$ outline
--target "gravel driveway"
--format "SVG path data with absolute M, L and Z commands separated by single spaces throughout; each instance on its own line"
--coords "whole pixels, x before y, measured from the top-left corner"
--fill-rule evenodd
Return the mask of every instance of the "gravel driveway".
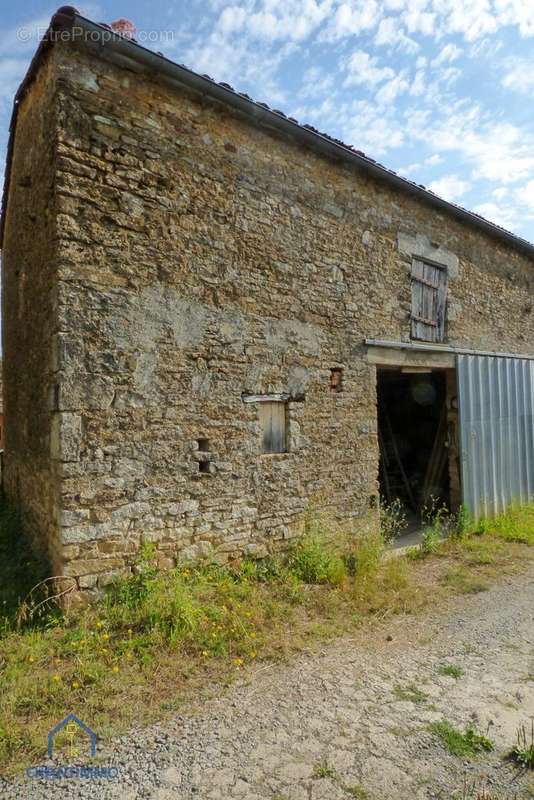
M 189 713 L 118 739 L 101 752 L 107 764 L 118 766 L 119 779 L 90 784 L 83 780 L 0 783 L 1 800 L 30 800 L 74 798 L 175 800 L 182 798 L 264 800 L 339 800 L 352 797 L 385 800 L 453 799 L 467 780 L 489 788 L 497 800 L 534 797 L 534 773 L 522 775 L 502 756 L 514 744 L 517 727 L 534 716 L 534 565 L 525 574 L 504 580 L 486 592 L 453 600 L 448 607 L 423 617 L 391 619 L 370 631 L 360 631 L 355 638 L 339 640 L 310 655 L 298 656 L 291 664 L 260 666 L 244 674 L 241 683 Z M 471 721 L 496 742 L 496 751 L 471 762 L 449 755 L 428 728 L 430 723 L 445 718 L 462 729 Z M 464 670 L 459 678 L 442 675 L 439 669 L 448 663 Z

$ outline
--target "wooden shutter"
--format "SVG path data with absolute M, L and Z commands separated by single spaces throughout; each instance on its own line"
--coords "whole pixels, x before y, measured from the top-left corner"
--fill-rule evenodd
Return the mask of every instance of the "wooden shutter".
M 447 296 L 447 269 L 418 259 L 414 259 L 412 264 L 411 285 L 412 304 L 411 315 L 411 338 L 432 342 L 444 342 L 445 334 L 446 306 Z
M 286 403 L 282 402 L 263 402 L 259 404 L 259 417 L 263 432 L 262 449 L 264 453 L 282 453 L 287 451 L 287 442 Z

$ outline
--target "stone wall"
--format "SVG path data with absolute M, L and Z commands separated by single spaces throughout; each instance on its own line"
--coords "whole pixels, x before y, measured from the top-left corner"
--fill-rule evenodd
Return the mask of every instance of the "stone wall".
M 376 368 L 365 359 L 365 337 L 409 340 L 411 254 L 428 252 L 448 265 L 450 281 L 448 341 L 467 347 L 525 352 L 534 348 L 532 261 L 513 249 L 400 191 L 372 180 L 356 167 L 336 162 L 259 127 L 225 109 L 121 68 L 72 45 L 58 46 L 58 131 L 56 179 L 58 332 L 50 344 L 58 370 L 52 381 L 54 444 L 52 473 L 61 474 L 59 525 L 63 573 L 79 576 L 82 589 L 104 585 L 112 574 L 128 569 L 143 538 L 157 542 L 162 564 L 171 565 L 177 555 L 215 554 L 219 560 L 238 553 L 260 554 L 277 549 L 298 530 L 310 506 L 335 519 L 362 521 L 377 498 Z M 290 452 L 262 455 L 258 404 L 243 402 L 243 394 L 288 393 Z M 343 369 L 343 391 L 331 390 L 331 369 Z M 200 472 L 199 463 L 208 458 L 211 469 Z
M 55 52 L 51 52 L 39 72 L 30 90 L 19 105 L 15 147 L 11 165 L 11 186 L 5 220 L 2 262 L 3 393 L 5 428 L 4 484 L 7 497 L 22 513 L 27 530 L 34 539 L 38 550 L 57 553 L 59 480 L 50 458 L 52 433 L 51 392 L 55 367 L 51 344 L 57 328 L 57 264 L 55 256 L 56 224 L 54 185 L 56 158 Z M 54 568 L 62 569 L 62 557 L 54 558 Z

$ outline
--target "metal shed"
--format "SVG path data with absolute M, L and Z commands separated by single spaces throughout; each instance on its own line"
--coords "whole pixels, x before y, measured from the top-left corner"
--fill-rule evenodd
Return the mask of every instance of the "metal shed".
M 461 468 L 464 505 L 475 518 L 499 514 L 512 503 L 525 503 L 534 499 L 534 360 L 520 357 L 497 357 L 477 355 L 457 355 L 458 398 L 460 419 Z

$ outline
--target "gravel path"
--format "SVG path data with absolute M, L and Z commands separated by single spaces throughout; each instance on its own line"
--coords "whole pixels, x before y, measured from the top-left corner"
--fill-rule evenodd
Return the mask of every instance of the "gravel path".
M 534 716 L 534 565 L 523 575 L 508 579 L 481 594 L 454 600 L 449 607 L 425 617 L 391 620 L 370 632 L 330 644 L 321 652 L 296 658 L 290 665 L 258 666 L 219 698 L 205 703 L 196 711 L 116 740 L 101 753 L 107 764 L 118 766 L 119 779 L 94 783 L 81 780 L 0 783 L 1 800 L 50 800 L 72 798 L 177 800 L 195 798 L 211 800 L 344 800 L 351 797 L 373 800 L 452 800 L 467 779 L 490 788 L 496 800 L 534 798 L 534 781 L 503 760 L 503 754 L 514 744 L 517 727 Z M 461 728 L 472 720 L 495 741 L 496 751 L 471 762 L 449 755 L 428 729 L 429 723 L 446 718 Z M 451 663 L 464 671 L 458 679 L 441 675 L 438 668 Z

